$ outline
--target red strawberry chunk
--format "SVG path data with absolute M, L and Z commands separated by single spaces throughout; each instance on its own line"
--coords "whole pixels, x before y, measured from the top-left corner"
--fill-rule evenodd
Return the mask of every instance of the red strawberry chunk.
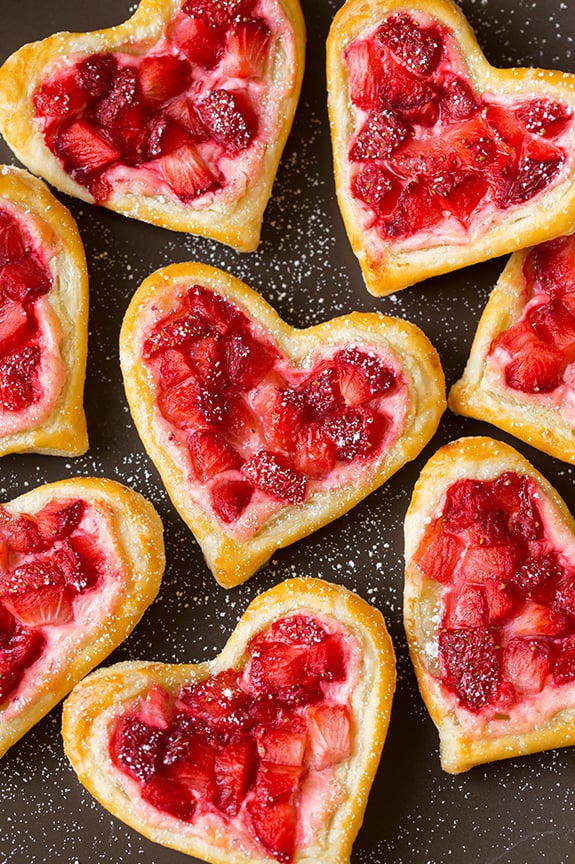
M 160 353 L 158 360 L 158 369 L 162 386 L 169 389 L 171 387 L 182 382 L 192 374 L 192 369 L 184 353 L 176 348 L 168 348 Z
M 189 62 L 198 65 L 204 69 L 211 69 L 220 61 L 224 48 L 223 35 L 219 25 L 213 26 L 210 22 L 197 15 L 193 15 L 189 19 L 178 23 L 176 31 L 176 40 L 178 46 Z
M 215 790 L 214 772 L 217 749 L 204 741 L 198 734 L 198 730 L 191 726 L 187 718 L 183 718 L 179 715 L 175 715 L 172 719 L 171 726 L 165 735 L 163 745 L 162 772 L 167 777 L 177 779 L 198 796 L 212 801 Z
M 317 423 L 303 425 L 297 437 L 297 444 L 293 452 L 293 460 L 296 468 L 308 477 L 319 478 L 327 476 L 334 468 L 336 460 L 336 447 L 331 437 L 321 424 Z
M 63 575 L 67 585 L 76 592 L 82 592 L 93 588 L 98 582 L 101 564 L 101 554 L 94 547 L 92 539 L 87 535 L 78 534 L 61 545 L 52 553 L 52 561 L 54 565 Z
M 89 96 L 95 99 L 101 99 L 109 93 L 113 86 L 118 69 L 118 64 L 114 54 L 93 54 L 80 61 L 75 71 L 75 84 Z
M 320 770 L 344 760 L 351 754 L 351 722 L 349 712 L 346 706 L 323 704 L 309 706 L 306 712 L 306 717 L 310 739 L 311 751 L 311 762 L 313 766 Z
M 70 125 L 57 137 L 55 146 L 57 155 L 63 160 L 66 170 L 80 181 L 95 172 L 102 172 L 120 157 L 120 150 L 102 137 L 94 126 L 90 125 L 86 120 L 77 120 Z
M 287 641 L 298 644 L 311 645 L 322 642 L 326 636 L 326 631 L 322 625 L 313 618 L 306 615 L 298 614 L 294 614 L 274 622 L 270 629 L 270 633 L 275 637 L 282 637 Z
M 208 335 L 211 331 L 209 323 L 192 314 L 184 313 L 166 321 L 161 321 L 146 338 L 143 348 L 144 358 L 150 358 L 168 349 L 188 349 L 194 341 Z
M 229 334 L 225 340 L 223 351 L 223 360 L 227 377 L 232 385 L 241 390 L 248 390 L 257 386 L 273 366 L 276 356 L 276 352 L 254 337 L 246 330 L 241 330 Z
M 142 710 L 142 719 L 149 725 L 161 729 L 168 729 L 170 726 L 171 704 L 171 699 L 170 695 L 162 686 L 157 683 L 153 683 L 145 696 L 144 704 Z
M 156 775 L 144 786 L 142 794 L 144 799 L 154 807 L 168 813 L 178 819 L 187 822 L 192 820 L 196 807 L 195 801 L 189 789 L 185 784 L 174 778 L 166 778 Z
M 278 764 L 270 761 L 261 760 L 256 780 L 254 801 L 263 806 L 270 806 L 277 802 L 294 802 L 301 782 L 306 770 L 303 766 Z
M 555 684 L 560 685 L 570 683 L 575 680 L 575 636 L 570 635 L 560 641 L 559 652 L 554 661 L 552 671 L 553 679 Z
M 176 196 L 185 202 L 192 201 L 201 195 L 216 188 L 220 183 L 193 146 L 184 146 L 164 154 L 155 163 L 167 184 L 171 187 Z
M 52 278 L 46 267 L 41 263 L 33 253 L 29 252 L 27 254 L 4 265 L 0 270 L 0 283 L 4 295 L 18 302 L 24 302 L 32 300 L 48 292 L 52 285 Z
M 505 369 L 505 377 L 507 385 L 511 388 L 527 393 L 550 393 L 561 384 L 564 361 L 563 353 L 553 346 L 542 342 L 538 342 L 522 349 L 511 361 Z
M 375 355 L 369 354 L 356 348 L 348 348 L 339 352 L 336 359 L 339 384 L 344 399 L 350 405 L 358 405 L 369 400 L 374 397 L 389 393 L 397 386 L 397 378 L 394 371 Z
M 343 404 L 342 396 L 340 391 L 337 370 L 331 365 L 320 369 L 305 381 L 297 390 L 298 401 L 302 406 L 305 419 L 313 421 L 321 420 L 342 408 Z
M 401 186 L 397 179 L 382 165 L 371 162 L 361 168 L 352 180 L 352 191 L 355 196 L 373 210 L 381 218 L 390 215 L 394 210 L 401 192 Z
M 206 483 L 219 473 L 227 470 L 241 467 L 242 460 L 239 454 L 219 432 L 207 429 L 202 429 L 191 434 L 188 439 L 188 445 L 194 471 L 200 482 Z
M 248 720 L 249 698 L 239 687 L 237 674 L 230 670 L 218 674 L 206 680 L 187 685 L 179 691 L 178 696 L 181 705 L 193 720 L 200 720 L 210 725 L 213 738 L 227 740 L 231 736 L 243 730 Z
M 27 243 L 19 224 L 13 216 L 0 207 L 0 266 L 23 257 L 27 252 Z
M 286 729 L 267 728 L 262 726 L 256 729 L 256 736 L 257 750 L 259 757 L 267 762 L 287 766 L 302 767 L 309 739 L 305 732 L 294 731 L 290 728 Z
M 548 582 L 556 582 L 561 578 L 563 571 L 555 553 L 537 555 L 530 555 L 512 576 L 511 581 L 522 596 L 530 598 L 535 592 L 540 591 Z
M 475 95 L 468 83 L 465 79 L 455 74 L 447 74 L 442 83 L 442 90 L 440 100 L 440 105 L 442 117 L 448 122 L 468 119 L 478 111 L 480 106 Z
M 409 15 L 405 13 L 397 13 L 388 16 L 377 32 L 377 38 L 392 51 L 403 62 L 412 70 L 423 75 L 431 73 L 438 65 L 441 59 L 443 46 L 441 34 L 436 26 L 422 27 Z
M 521 558 L 521 550 L 516 546 L 510 543 L 505 543 L 490 545 L 482 544 L 476 545 L 472 543 L 466 550 L 461 560 L 461 571 L 467 580 L 472 580 L 479 583 L 484 583 L 487 578 L 494 576 L 507 581 L 511 579 Z
M 567 623 L 565 616 L 533 601 L 527 601 L 513 620 L 512 625 L 514 636 L 535 636 L 554 637 L 564 635 Z
M 48 118 L 52 120 L 70 116 L 74 114 L 83 107 L 85 100 L 85 95 L 75 83 L 73 75 L 68 75 L 61 78 L 44 82 L 33 94 L 33 100 L 35 115 L 44 118 Z
M 3 300 L 0 306 L 0 354 L 9 353 L 23 347 L 23 345 L 31 334 L 31 329 L 29 323 L 28 315 L 21 303 L 7 298 Z M 0 270 L 0 285 L 2 280 L 2 275 Z
M 553 608 L 565 615 L 575 618 L 575 578 L 571 575 L 558 581 L 553 603 Z
M 222 72 L 231 78 L 257 78 L 263 75 L 267 59 L 271 34 L 269 28 L 260 20 L 249 18 L 236 21 L 228 32 L 225 47 L 225 51 L 222 61 Z
M 265 849 L 281 864 L 288 864 L 292 861 L 295 849 L 297 821 L 297 812 L 295 804 L 289 802 L 261 803 L 258 799 L 254 799 L 248 806 L 252 830 Z
M 146 158 L 152 160 L 164 155 L 168 155 L 183 148 L 188 147 L 196 141 L 201 140 L 200 126 L 198 121 L 198 134 L 193 134 L 176 119 L 159 110 L 151 116 L 148 123 L 148 128 Z
M 254 408 L 261 419 L 262 429 L 265 442 L 270 448 L 295 453 L 300 433 L 304 428 L 303 405 L 299 394 L 291 388 L 279 389 L 273 385 L 265 385 L 256 392 L 254 402 Z
M 505 206 L 520 204 L 530 200 L 545 188 L 549 186 L 561 171 L 564 165 L 565 159 L 561 151 L 556 150 L 551 152 L 544 158 L 536 158 L 527 156 L 520 161 L 517 172 L 508 188 L 499 194 L 499 202 L 503 201 Z
M 231 155 L 238 154 L 249 146 L 257 131 L 257 119 L 252 109 L 240 92 L 235 93 L 224 89 L 217 89 L 210 92 L 203 100 L 198 107 L 199 112 L 202 122 L 213 138 L 217 142 Z
M 346 662 L 345 654 L 341 639 L 335 634 L 328 634 L 322 641 L 311 646 L 306 653 L 304 662 L 306 673 L 312 678 L 318 678 L 323 681 L 329 682 L 340 681 L 345 678 Z
M 442 584 L 448 584 L 452 579 L 455 571 L 465 548 L 463 542 L 456 537 L 441 530 L 441 523 L 438 523 L 429 535 L 425 537 L 414 557 L 414 561 L 426 577 Z
M 509 641 L 503 655 L 503 676 L 512 683 L 515 689 L 521 693 L 539 693 L 545 685 L 547 677 L 551 669 L 552 659 L 552 646 L 547 642 L 541 639 L 515 638 Z
M 135 717 L 127 716 L 120 719 L 110 741 L 110 750 L 113 758 L 120 766 L 134 777 L 147 784 L 155 774 L 161 763 L 164 732 L 143 722 Z
M 485 584 L 485 595 L 489 620 L 492 623 L 497 625 L 502 623 L 513 615 L 517 609 L 521 601 L 520 597 L 511 583 L 501 576 L 494 575 L 487 577 Z
M 37 380 L 36 368 L 40 361 L 40 350 L 38 345 L 29 345 L 18 351 L 12 352 L 0 360 L 0 408 L 9 411 L 20 411 L 39 399 L 41 394 Z
M 294 468 L 289 459 L 280 454 L 265 450 L 261 450 L 244 463 L 241 470 L 247 479 L 258 489 L 276 499 L 286 503 L 295 504 L 301 503 L 305 500 L 307 483 L 305 476 Z
M 239 518 L 251 501 L 253 493 L 253 487 L 249 482 L 241 480 L 230 480 L 221 483 L 214 487 L 211 493 L 212 505 L 216 514 L 224 523 L 229 524 Z
M 29 629 L 17 620 L 5 607 L 0 604 L 0 705 L 16 690 L 20 683 L 26 669 L 34 663 L 41 655 L 45 642 L 45 638 L 41 633 Z
M 386 159 L 396 151 L 410 135 L 410 127 L 392 111 L 387 109 L 372 110 L 350 149 L 349 159 L 354 162 Z
M 450 687 L 457 695 L 466 708 L 476 713 L 494 700 L 498 693 L 501 681 L 500 652 L 497 642 L 496 631 L 490 627 L 481 628 L 443 629 L 439 635 L 439 655 L 443 683 Z
M 427 126 L 433 126 L 438 117 L 439 110 L 437 104 L 439 93 L 438 87 L 432 82 L 423 78 L 395 61 L 392 57 L 387 57 L 383 71 L 380 89 L 381 103 L 387 108 L 395 112 L 403 119 L 412 124 Z
M 571 237 L 567 236 L 548 241 L 533 248 L 526 258 L 524 266 L 524 273 L 527 280 L 533 283 L 533 293 L 543 291 L 551 297 L 561 296 L 575 287 L 575 248 Z
M 564 353 L 569 352 L 571 357 L 575 348 L 575 316 L 561 300 L 553 298 L 548 302 L 538 306 L 530 312 L 527 319 L 537 337 L 542 341 L 555 346 Z
M 218 809 L 230 816 L 236 816 L 251 784 L 255 777 L 256 755 L 256 746 L 252 737 L 244 736 L 236 740 L 232 740 L 216 757 L 214 772 L 216 787 L 214 798 L 214 802 Z
M 0 586 L 0 596 L 5 607 L 26 625 L 33 627 L 66 623 L 73 619 L 73 594 L 67 586 L 62 573 L 49 559 L 37 559 L 22 564 L 9 573 Z
M 385 222 L 385 230 L 388 236 L 398 238 L 420 232 L 435 226 L 444 216 L 444 205 L 440 196 L 432 192 L 425 182 L 417 179 L 408 184 L 403 190 L 398 199 L 397 206 L 391 219 Z
M 143 58 L 138 73 L 138 82 L 141 95 L 148 104 L 167 102 L 180 94 L 187 89 L 191 72 L 189 62 L 171 55 L 151 55 Z
M 531 100 L 518 108 L 517 115 L 530 133 L 548 138 L 553 138 L 563 133 L 572 120 L 572 112 L 564 105 L 547 98 L 541 98 Z
M 474 628 L 483 627 L 488 623 L 488 619 L 485 586 L 465 582 L 454 599 L 452 607 L 448 611 L 443 625 L 452 629 L 464 628 Z
M 354 105 L 363 110 L 368 111 L 374 108 L 382 107 L 381 90 L 384 75 L 383 64 L 385 55 L 382 45 L 378 42 L 371 40 L 358 40 L 353 42 L 345 49 L 344 56 L 348 69 L 350 98 Z
M 84 514 L 86 507 L 85 502 L 81 500 L 62 503 L 58 501 L 51 502 L 43 507 L 35 516 L 36 522 L 40 536 L 47 546 L 66 538 L 77 528 Z
M 350 461 L 357 457 L 372 454 L 381 443 L 389 424 L 388 419 L 382 413 L 364 405 L 346 407 L 340 412 L 334 413 L 325 418 L 323 425 L 324 430 L 335 446 L 337 458 L 343 461 Z
M 250 682 L 260 692 L 272 697 L 278 701 L 290 705 L 301 703 L 311 703 L 319 700 L 321 696 L 320 682 L 306 664 L 307 656 L 306 650 L 299 646 L 276 642 L 263 642 L 256 645 L 253 650 L 249 673 Z

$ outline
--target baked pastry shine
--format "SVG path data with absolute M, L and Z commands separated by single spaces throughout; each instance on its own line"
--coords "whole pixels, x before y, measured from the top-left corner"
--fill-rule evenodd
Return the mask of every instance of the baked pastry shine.
M 326 43 L 329 109 L 338 200 L 353 251 L 360 261 L 367 289 L 379 297 L 433 276 L 532 245 L 569 231 L 573 224 L 575 136 L 575 75 L 536 69 L 496 69 L 488 63 L 458 5 L 450 0 L 347 0 L 335 17 Z
M 0 68 L 0 130 L 17 157 L 30 169 L 66 194 L 166 228 L 213 238 L 245 252 L 258 246 L 263 216 L 297 104 L 302 81 L 305 50 L 305 27 L 298 0 L 201 0 L 142 0 L 130 20 L 111 28 L 83 34 L 60 33 L 20 48 Z
M 35 489 L 0 507 L 0 756 L 42 718 L 88 673 L 128 636 L 158 592 L 164 568 L 163 526 L 153 507 L 137 493 L 113 481 L 96 478 L 77 478 L 52 483 Z
M 212 661 L 178 666 L 147 662 L 127 662 L 96 671 L 75 688 L 63 707 L 63 735 L 66 752 L 82 784 L 113 814 L 151 840 L 214 864 L 252 864 L 272 861 L 341 864 L 349 863 L 352 845 L 361 823 L 387 732 L 395 683 L 394 651 L 380 612 L 346 589 L 317 579 L 289 579 L 256 598 L 245 611 L 221 654 Z
M 573 724 L 575 689 L 575 521 L 553 487 L 514 448 L 489 438 L 462 438 L 440 449 L 426 464 L 415 487 L 405 521 L 405 563 L 404 620 L 411 655 L 422 697 L 439 732 L 441 765 L 449 773 L 463 772 L 475 765 L 575 743 Z
M 17 452 L 36 452 L 74 456 L 86 452 L 88 441 L 83 399 L 88 333 L 88 277 L 83 245 L 75 222 L 68 210 L 53 197 L 43 182 L 24 171 L 10 166 L 0 166 L 0 455 Z
M 229 588 L 249 578 L 274 552 L 342 515 L 418 454 L 433 435 L 445 406 L 443 376 L 436 352 L 422 332 L 412 324 L 375 313 L 353 313 L 301 331 L 291 327 L 256 293 L 241 281 L 214 267 L 184 262 L 161 269 L 147 278 L 134 295 L 126 314 L 120 335 L 120 355 L 127 397 L 137 429 L 179 513 L 196 536 L 210 568 L 220 583 Z

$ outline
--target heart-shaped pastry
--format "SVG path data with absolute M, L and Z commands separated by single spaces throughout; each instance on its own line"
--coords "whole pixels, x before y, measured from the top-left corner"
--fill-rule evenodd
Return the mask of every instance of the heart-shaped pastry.
M 450 0 L 348 0 L 336 15 L 328 37 L 327 56 L 329 107 L 338 200 L 352 247 L 359 260 L 369 292 L 382 296 L 424 279 L 528 246 L 568 232 L 574 222 L 575 75 L 531 69 L 496 69 L 488 63 L 458 5 Z
M 487 421 L 557 458 L 575 464 L 575 240 L 571 235 L 552 240 L 511 256 L 483 312 L 463 375 L 450 391 L 449 406 L 454 412 Z
M 173 503 L 198 540 L 208 564 L 220 584 L 230 588 L 250 577 L 277 550 L 321 527 L 348 510 L 385 481 L 407 461 L 416 457 L 435 431 L 445 406 L 443 377 L 438 356 L 423 333 L 412 324 L 375 313 L 347 315 L 304 330 L 293 329 L 256 293 L 241 281 L 214 267 L 184 262 L 161 269 L 146 279 L 134 295 L 126 314 L 120 335 L 120 356 L 127 397 L 140 437 L 161 475 Z
M 72 688 L 128 636 L 158 592 L 164 566 L 162 524 L 154 508 L 139 494 L 109 479 L 77 478 L 41 486 L 0 507 L 0 756 L 53 708 Z
M 16 452 L 31 451 L 73 456 L 84 453 L 88 445 L 83 399 L 88 333 L 88 281 L 85 254 L 76 224 L 68 211 L 50 193 L 44 183 L 21 170 L 7 166 L 0 166 L 0 455 Z
M 465 771 L 474 765 L 575 743 L 575 521 L 554 489 L 517 451 L 502 442 L 480 437 L 460 439 L 439 450 L 425 466 L 416 485 L 405 521 L 405 554 L 406 562 L 404 612 L 406 633 L 422 696 L 439 731 L 441 766 L 450 773 Z
M 30 169 L 67 194 L 164 227 L 210 237 L 246 252 L 258 246 L 263 215 L 299 97 L 304 64 L 305 28 L 298 0 L 143 0 L 127 22 L 105 30 L 82 34 L 60 33 L 21 48 L 0 68 L 0 130 L 17 157 Z
M 132 661 L 96 671 L 75 688 L 63 707 L 64 748 L 81 782 L 110 812 L 153 841 L 216 864 L 251 864 L 277 861 L 286 864 L 308 861 L 326 864 L 349 862 L 352 844 L 359 829 L 387 731 L 395 683 L 394 651 L 381 613 L 345 588 L 315 579 L 291 579 L 256 598 L 245 611 L 221 654 L 212 661 L 187 666 Z

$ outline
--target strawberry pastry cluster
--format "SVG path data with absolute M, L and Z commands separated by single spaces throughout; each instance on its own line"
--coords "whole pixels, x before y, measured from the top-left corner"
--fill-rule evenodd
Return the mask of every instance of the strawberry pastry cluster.
M 532 479 L 509 471 L 492 480 L 461 479 L 449 486 L 441 512 L 429 525 L 414 559 L 423 575 L 438 586 L 437 615 L 427 626 L 438 628 L 432 637 L 436 644 L 428 653 L 428 668 L 464 709 L 489 719 L 509 719 L 521 706 L 541 697 L 540 712 L 543 721 L 545 698 L 561 700 L 561 686 L 575 683 L 575 559 L 569 541 L 554 532 L 552 514 L 543 512 L 541 491 Z
M 171 694 L 155 683 L 139 703 L 131 703 L 114 722 L 109 747 L 110 756 L 131 790 L 133 783 L 142 799 L 154 808 L 196 827 L 205 824 L 208 834 L 225 832 L 233 845 L 251 846 L 285 864 L 293 860 L 295 849 L 305 845 L 339 803 L 342 792 L 335 769 L 351 755 L 352 724 L 349 703 L 355 673 L 352 637 L 338 625 L 302 613 L 279 619 L 249 642 L 248 659 L 243 670 L 228 669 L 203 680 L 185 684 Z
M 74 59 L 50 73 L 34 94 L 34 110 L 47 146 L 72 178 L 85 187 L 99 204 L 107 201 L 114 187 L 132 183 L 143 192 L 173 196 L 186 205 L 206 206 L 206 195 L 224 189 L 239 170 L 232 165 L 240 158 L 260 159 L 258 144 L 273 124 L 282 94 L 263 102 L 260 81 L 269 70 L 271 51 L 281 37 L 288 52 L 289 28 L 274 0 L 230 0 L 224 4 L 215 0 L 186 0 L 152 49 L 145 45 L 141 50 L 98 53 Z
M 364 214 L 364 229 L 374 229 L 382 239 L 403 242 L 414 236 L 413 244 L 422 245 L 427 234 L 441 227 L 442 237 L 448 232 L 461 238 L 499 213 L 532 201 L 539 193 L 559 182 L 569 165 L 565 139 L 574 132 L 571 109 L 545 95 L 522 99 L 476 93 L 450 30 L 425 16 L 398 12 L 388 15 L 372 32 L 351 42 L 343 54 L 349 77 L 349 96 L 355 115 L 356 130 L 348 151 L 350 191 Z
M 159 317 L 150 316 L 141 333 L 143 359 L 157 382 L 157 419 L 166 447 L 184 464 L 199 504 L 229 529 L 254 533 L 265 518 L 284 504 L 301 505 L 313 492 L 359 478 L 358 471 L 367 471 L 398 436 L 404 423 L 407 385 L 396 360 L 381 346 L 349 345 L 331 348 L 326 357 L 316 359 L 310 369 L 294 368 L 263 331 L 258 331 L 241 309 L 211 290 L 198 285 L 183 289 L 169 313 Z
M 526 257 L 523 268 L 525 308 L 519 320 L 495 338 L 488 356 L 488 367 L 492 374 L 502 378 L 503 385 L 544 402 L 550 401 L 560 404 L 569 417 L 575 417 L 575 401 L 573 363 L 575 359 L 575 242 L 569 235 L 541 244 L 530 251 Z
M 105 580 L 117 571 L 117 565 L 110 562 L 100 534 L 105 530 L 102 514 L 82 500 L 52 501 L 35 514 L 10 514 L 4 507 L 0 507 L 0 705 L 17 693 L 23 698 L 26 691 L 25 672 L 32 667 L 37 682 L 39 663 L 45 652 L 47 657 L 50 644 L 65 638 L 68 626 L 83 616 L 82 603 L 96 589 L 101 589 Z M 90 614 L 85 622 L 87 628 L 92 622 Z

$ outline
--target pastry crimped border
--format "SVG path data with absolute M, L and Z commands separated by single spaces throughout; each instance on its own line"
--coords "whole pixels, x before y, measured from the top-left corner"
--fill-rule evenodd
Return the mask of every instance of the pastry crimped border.
M 381 256 L 371 256 L 365 245 L 356 206 L 348 187 L 347 154 L 351 137 L 355 131 L 353 115 L 348 96 L 348 77 L 341 53 L 351 41 L 390 13 L 398 11 L 422 13 L 453 31 L 461 50 L 471 82 L 477 92 L 521 97 L 547 95 L 564 103 L 575 110 L 575 75 L 558 71 L 529 68 L 496 68 L 487 61 L 471 27 L 460 8 L 450 0 L 347 0 L 334 18 L 327 40 L 328 103 L 337 198 L 352 249 L 359 261 L 368 292 L 376 296 L 383 296 L 429 278 L 533 245 L 568 232 L 575 223 L 575 129 L 572 133 L 571 173 L 557 186 L 544 191 L 533 200 L 500 215 L 486 232 L 478 228 L 475 235 L 469 235 L 467 242 L 456 244 L 442 241 L 439 231 L 436 245 L 428 248 L 402 250 L 401 245 L 381 239 Z
M 240 280 L 217 268 L 197 263 L 179 263 L 162 268 L 145 279 L 134 295 L 126 313 L 120 335 L 120 358 L 127 398 L 137 430 L 149 455 L 159 471 L 165 486 L 176 508 L 197 539 L 208 565 L 219 583 L 227 589 L 239 585 L 266 563 L 275 551 L 304 537 L 345 513 L 383 483 L 408 461 L 416 457 L 434 434 L 445 407 L 444 378 L 437 352 L 420 329 L 411 323 L 377 313 L 352 313 L 306 329 L 296 329 L 287 324 L 261 296 Z M 150 373 L 145 370 L 138 354 L 140 343 L 140 316 L 158 295 L 184 284 L 199 284 L 218 292 L 242 309 L 247 316 L 265 330 L 285 356 L 298 365 L 323 346 L 353 341 L 382 346 L 393 354 L 401 368 L 408 386 L 409 401 L 404 430 L 365 482 L 314 495 L 302 505 L 285 507 L 251 538 L 242 542 L 229 537 L 218 522 L 194 504 L 186 491 L 187 479 L 159 443 L 154 432 L 155 402 Z
M 466 771 L 476 765 L 575 744 L 575 688 L 572 688 L 574 707 L 562 709 L 543 723 L 535 715 L 532 727 L 526 730 L 503 733 L 500 725 L 496 730 L 489 728 L 489 722 L 479 723 L 476 734 L 467 733 L 458 718 L 458 712 L 446 704 L 439 681 L 426 668 L 419 643 L 418 621 L 425 584 L 429 583 L 412 559 L 423 539 L 427 525 L 440 508 L 448 486 L 461 478 L 492 480 L 507 470 L 531 477 L 548 497 L 566 531 L 575 538 L 575 520 L 564 502 L 552 485 L 513 447 L 487 436 L 461 438 L 440 448 L 425 465 L 415 485 L 405 519 L 405 556 L 404 623 L 410 654 L 422 698 L 439 734 L 441 767 L 447 772 L 454 774 Z M 470 713 L 461 707 L 461 715 Z
M 71 662 L 61 669 L 57 664 L 43 675 L 34 698 L 20 712 L 9 718 L 0 709 L 0 756 L 40 720 L 89 672 L 103 660 L 130 634 L 158 593 L 165 566 L 165 558 L 162 523 L 153 505 L 133 490 L 115 481 L 104 478 L 77 477 L 40 486 L 2 505 L 12 514 L 35 513 L 51 501 L 78 498 L 94 505 L 103 505 L 108 508 L 113 522 L 114 533 L 122 558 L 117 563 L 124 574 L 125 582 L 123 595 L 113 614 L 107 616 L 89 637 L 84 636 Z
M 62 731 L 66 753 L 81 782 L 95 798 L 114 815 L 151 840 L 214 864 L 265 864 L 270 858 L 225 846 L 225 835 L 219 847 L 187 831 L 177 831 L 177 820 L 168 816 L 156 825 L 150 824 L 142 807 L 128 797 L 110 769 L 110 759 L 107 749 L 109 734 L 106 722 L 96 729 L 99 716 L 109 710 L 112 718 L 130 701 L 144 695 L 154 681 L 171 691 L 191 680 L 202 680 L 227 668 L 239 668 L 246 662 L 248 641 L 282 615 L 294 613 L 316 615 L 335 620 L 354 636 L 362 653 L 362 670 L 352 697 L 353 752 L 349 764 L 337 772 L 347 795 L 312 843 L 295 855 L 294 864 L 345 864 L 349 862 L 353 842 L 361 826 L 367 801 L 386 737 L 395 685 L 395 657 L 392 643 L 381 613 L 356 594 L 341 586 L 312 578 L 295 578 L 283 582 L 255 598 L 244 612 L 221 653 L 211 661 L 195 664 L 176 665 L 147 662 L 124 662 L 95 672 L 77 686 L 64 704 Z
M 550 407 L 508 387 L 504 389 L 491 386 L 485 374 L 485 362 L 494 340 L 520 318 L 526 303 L 526 283 L 523 270 L 525 260 L 531 249 L 512 254 L 492 292 L 481 316 L 462 377 L 451 388 L 448 400 L 449 408 L 455 413 L 488 422 L 546 453 L 563 461 L 575 464 L 575 428 L 562 417 L 560 406 Z
M 39 424 L 19 431 L 0 436 L 0 457 L 9 453 L 38 452 L 54 455 L 79 456 L 89 448 L 83 401 L 87 354 L 89 297 L 87 265 L 83 244 L 75 221 L 70 213 L 51 193 L 43 182 L 22 169 L 4 165 L 0 167 L 0 206 L 3 200 L 10 203 L 34 236 L 38 237 L 51 253 L 47 265 L 53 279 L 53 284 L 46 298 L 60 325 L 60 352 L 67 372 L 62 390 L 49 416 Z
M 123 23 L 109 28 L 83 33 L 59 32 L 37 42 L 26 44 L 11 55 L 0 68 L 0 129 L 8 145 L 23 164 L 62 192 L 93 204 L 93 196 L 66 173 L 45 144 L 33 112 L 33 93 L 47 71 L 58 63 L 59 58 L 72 54 L 125 50 L 130 54 L 138 43 L 153 42 L 159 37 L 164 26 L 181 7 L 183 0 L 141 0 L 133 15 Z M 270 196 L 278 165 L 289 134 L 300 94 L 304 68 L 306 35 L 304 18 L 298 0 L 277 0 L 292 27 L 296 60 L 293 64 L 281 45 L 270 61 L 270 72 L 274 80 L 283 77 L 286 82 L 284 95 L 280 102 L 277 135 L 266 143 L 258 176 L 250 179 L 243 196 L 231 200 L 219 199 L 210 207 L 197 210 L 163 196 L 144 196 L 137 190 L 121 194 L 115 190 L 108 200 L 100 205 L 123 215 L 173 230 L 191 233 L 217 240 L 243 252 L 253 251 L 258 245 L 265 208 Z

